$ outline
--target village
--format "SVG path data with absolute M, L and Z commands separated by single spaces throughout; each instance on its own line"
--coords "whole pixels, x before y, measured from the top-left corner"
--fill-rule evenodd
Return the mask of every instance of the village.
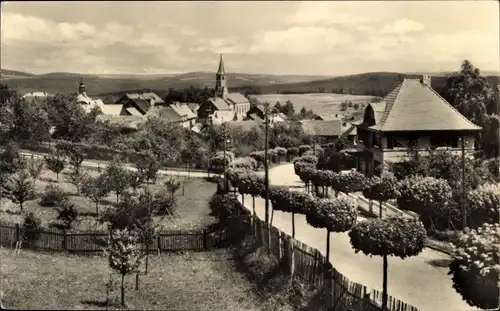
M 214 71 L 151 75 L 117 74 L 34 73 L 0 69 L 0 296 L 0 309 L 168 310 L 357 311 L 445 311 L 500 310 L 500 116 L 500 74 L 480 69 L 470 60 L 460 58 L 446 74 L 421 71 L 378 72 L 338 75 L 330 68 L 330 75 L 241 74 L 236 47 L 218 47 L 205 54 L 212 58 L 198 64 Z M 61 48 L 74 36 L 96 36 L 93 44 L 115 44 L 119 35 L 99 37 L 88 24 L 77 24 L 73 33 L 64 22 L 48 22 L 65 40 L 53 39 Z M 297 52 L 279 50 L 283 58 L 290 57 L 297 61 L 316 52 L 293 45 Z M 172 53 L 182 65 L 181 56 L 155 42 L 154 53 Z M 8 50 L 21 46 L 12 32 L 4 43 Z M 296 24 L 309 23 L 315 15 L 294 14 Z M 400 33 L 385 26 L 379 32 L 382 37 Z M 246 46 L 248 55 L 260 55 L 260 47 Z M 318 60 L 308 57 L 307 70 Z M 105 32 L 120 28 L 106 23 Z M 184 29 L 183 40 L 195 34 Z M 407 21 L 403 25 L 420 29 Z M 273 42 L 266 37 L 268 50 Z

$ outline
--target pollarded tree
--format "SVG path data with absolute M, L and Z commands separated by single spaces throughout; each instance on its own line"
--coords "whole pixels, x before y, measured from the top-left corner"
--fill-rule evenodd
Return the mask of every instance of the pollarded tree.
M 225 175 L 233 188 L 235 188 L 234 189 L 235 194 L 237 190 L 241 181 L 245 176 L 246 171 L 242 170 L 243 169 L 238 169 L 231 167 L 230 168 L 226 170 L 226 174 Z
M 236 158 L 232 163 L 231 161 L 230 167 L 233 168 L 242 170 L 251 171 L 256 170 L 257 166 L 257 163 L 255 159 L 251 157 L 244 157 L 242 158 Z
M 276 153 L 277 151 L 278 159 L 278 163 L 280 163 L 283 158 L 284 157 L 285 157 L 287 153 L 287 149 L 282 147 L 277 146 L 276 148 L 275 146 Z
M 136 272 L 142 260 L 142 254 L 140 250 L 138 234 L 134 231 L 125 229 L 123 230 L 113 230 L 110 232 L 107 245 L 108 260 L 110 268 L 120 273 L 121 277 L 121 305 L 125 307 L 125 291 L 124 284 L 125 276 Z
M 452 275 L 453 287 L 469 305 L 485 309 L 500 308 L 500 286 L 499 282 L 500 278 L 500 224 L 485 224 L 476 230 L 472 230 L 461 237 L 457 243 L 453 255 L 453 260 L 450 265 L 448 274 Z
M 373 220 L 362 221 L 355 224 L 349 233 L 350 241 L 356 253 L 362 251 L 365 255 L 374 256 L 383 256 L 383 293 L 382 306 L 384 310 L 387 310 L 388 295 L 387 290 L 387 268 L 388 265 L 387 256 L 396 256 L 402 259 L 412 256 L 418 255 L 424 248 L 427 235 L 423 223 L 417 220 L 413 219 L 398 217 L 391 217 L 389 218 L 377 218 Z
M 306 215 L 306 219 L 308 224 L 316 228 L 324 228 L 327 230 L 326 249 L 326 257 L 329 261 L 330 249 L 330 232 L 345 232 L 351 229 L 356 222 L 358 216 L 357 203 L 355 199 L 345 196 L 333 199 L 315 199 L 312 203 L 310 210 Z
M 434 228 L 434 218 L 445 215 L 450 215 L 449 203 L 452 198 L 452 189 L 446 180 L 431 177 L 413 176 L 400 182 L 399 190 L 400 194 L 397 200 L 399 207 L 404 210 L 410 210 L 420 215 L 422 220 L 426 226 L 426 228 Z
M 485 223 L 496 224 L 500 223 L 500 184 L 485 184 L 470 192 L 468 196 L 469 204 L 468 203 L 469 211 L 469 219 L 468 223 L 471 228 L 475 228 Z
M 262 165 L 264 165 L 265 157 L 265 152 L 263 151 L 255 151 L 250 154 L 250 157 L 254 159 L 257 163 L 257 168 L 259 168 L 262 162 Z
M 383 203 L 387 201 L 392 199 L 396 199 L 399 195 L 399 183 L 396 177 L 391 173 L 383 173 L 380 177 L 376 176 L 372 178 L 368 181 L 368 185 L 363 191 L 363 195 L 370 200 L 374 200 L 379 202 L 380 211 L 379 213 L 379 217 L 382 217 L 383 209 Z
M 302 145 L 298 147 L 298 148 L 299 153 L 297 153 L 301 156 L 306 152 L 312 149 L 312 147 L 308 145 Z
M 353 169 L 348 172 L 344 173 L 340 172 L 341 173 L 335 173 L 332 177 L 332 187 L 334 190 L 337 197 L 340 191 L 345 194 L 349 194 L 349 193 L 361 191 L 366 188 L 367 184 L 367 180 L 365 176 L 361 173 L 354 169 Z
M 288 161 L 291 161 L 298 155 L 299 151 L 297 147 L 291 147 L 287 148 L 286 154 Z
M 248 174 L 248 176 L 245 180 L 246 185 L 245 186 L 248 192 L 252 197 L 252 201 L 253 215 L 255 215 L 255 197 L 260 196 L 264 193 L 265 189 L 265 182 L 263 177 L 259 175 L 254 173 L 255 174 Z

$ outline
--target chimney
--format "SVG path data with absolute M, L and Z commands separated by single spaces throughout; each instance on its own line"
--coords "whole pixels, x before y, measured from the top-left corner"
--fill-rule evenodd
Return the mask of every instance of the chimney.
M 431 77 L 427 75 L 423 75 L 420 81 L 424 86 L 429 86 L 430 88 L 431 84 Z

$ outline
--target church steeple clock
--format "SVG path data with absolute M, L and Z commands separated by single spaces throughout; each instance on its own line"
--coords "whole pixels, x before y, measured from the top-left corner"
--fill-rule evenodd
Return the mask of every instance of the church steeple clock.
M 226 98 L 228 93 L 226 77 L 222 55 L 220 55 L 220 60 L 218 70 L 216 74 L 216 79 L 215 94 L 217 97 Z

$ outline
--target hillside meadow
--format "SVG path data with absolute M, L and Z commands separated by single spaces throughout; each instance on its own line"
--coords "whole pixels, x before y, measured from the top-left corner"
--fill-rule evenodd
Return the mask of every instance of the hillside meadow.
M 278 100 L 283 105 L 288 101 L 292 102 L 295 112 L 299 112 L 304 107 L 309 110 L 310 108 L 315 114 L 332 118 L 336 115 L 345 115 L 343 116 L 351 115 L 357 111 L 362 111 L 362 105 L 366 105 L 375 97 L 371 96 L 342 94 L 322 93 L 311 93 L 307 94 L 274 94 L 250 95 L 250 97 L 262 102 L 268 102 L 272 106 L 274 106 Z M 357 110 L 353 107 L 348 107 L 346 111 L 341 111 L 341 103 L 345 101 L 349 101 L 360 106 Z

